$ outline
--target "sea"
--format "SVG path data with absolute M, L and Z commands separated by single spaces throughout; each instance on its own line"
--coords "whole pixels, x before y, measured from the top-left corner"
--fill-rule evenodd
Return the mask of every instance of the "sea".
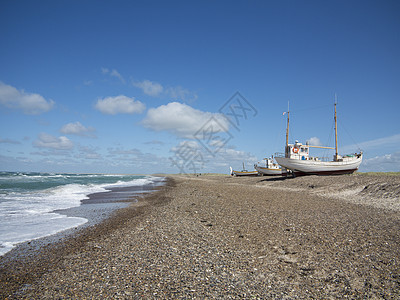
M 161 177 L 132 175 L 94 174 L 65 174 L 25 172 L 0 172 L 0 256 L 8 252 L 18 244 L 45 237 L 82 225 L 88 222 L 87 218 L 67 215 L 62 212 L 69 209 L 80 208 L 85 200 L 96 194 L 101 195 L 103 199 L 108 197 L 115 202 L 127 200 L 140 193 L 149 191 L 156 186 L 162 185 L 165 178 Z

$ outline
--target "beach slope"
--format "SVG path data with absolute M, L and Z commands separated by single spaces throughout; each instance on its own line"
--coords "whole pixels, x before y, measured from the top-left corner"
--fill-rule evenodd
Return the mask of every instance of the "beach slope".
M 314 176 L 284 180 L 266 177 L 242 178 L 203 175 L 199 176 L 170 176 L 167 184 L 158 191 L 144 197 L 128 208 L 122 209 L 113 217 L 94 227 L 85 229 L 84 234 L 74 236 L 64 242 L 46 247 L 35 258 L 17 262 L 11 260 L 1 261 L 0 286 L 1 298 L 72 298 L 76 299 L 101 298 L 281 298 L 296 299 L 377 298 L 387 299 L 400 297 L 400 176 L 349 175 L 321 177 Z

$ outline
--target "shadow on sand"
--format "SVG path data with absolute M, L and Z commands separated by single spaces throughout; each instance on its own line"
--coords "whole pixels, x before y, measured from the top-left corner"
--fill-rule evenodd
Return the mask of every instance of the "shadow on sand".
M 268 182 L 283 181 L 288 179 L 292 179 L 294 177 L 290 176 L 290 177 L 279 176 L 277 177 L 268 177 L 264 179 L 262 179 L 258 182 Z

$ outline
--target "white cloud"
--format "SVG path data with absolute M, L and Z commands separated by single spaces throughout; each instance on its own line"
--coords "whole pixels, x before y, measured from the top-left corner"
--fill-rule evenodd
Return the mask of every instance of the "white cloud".
M 224 165 L 228 165 L 231 163 L 236 163 L 242 165 L 243 162 L 250 164 L 252 169 L 254 164 L 257 160 L 256 156 L 244 151 L 238 150 L 232 149 L 234 148 L 228 146 L 221 148 L 221 150 L 211 155 L 207 150 L 203 148 L 203 146 L 196 141 L 190 140 L 186 140 L 179 143 L 178 146 L 172 148 L 171 151 L 176 153 L 181 151 L 182 147 L 186 147 L 192 149 L 194 151 L 198 151 L 202 152 L 203 156 L 209 161 L 213 164 L 220 163 Z M 207 167 L 212 167 L 211 165 Z
M 225 146 L 215 153 L 211 154 L 199 143 L 193 140 L 186 140 L 171 149 L 173 155 L 169 158 L 176 172 L 192 173 L 197 172 L 216 172 L 229 173 L 231 167 L 236 170 L 242 170 L 244 162 L 246 168 L 249 170 L 254 170 L 254 163 L 257 162 L 257 158 L 250 153 L 243 151 L 232 149 L 231 147 Z
M 113 69 L 110 74 L 112 76 L 118 78 L 121 82 L 125 84 L 125 79 L 123 77 L 117 70 Z
M 179 155 L 182 152 L 184 152 L 183 149 L 189 150 L 193 152 L 195 152 L 203 150 L 201 146 L 197 141 L 189 140 L 184 140 L 186 141 L 182 141 L 176 146 L 171 148 L 171 152 L 175 152 L 174 153 Z
M 60 130 L 61 133 L 67 134 L 71 134 L 81 136 L 91 137 L 95 137 L 94 130 L 95 132 L 95 129 L 91 127 L 86 127 L 84 126 L 79 122 L 78 121 L 74 123 L 69 123 L 63 126 Z
M 220 168 L 215 170 L 225 171 L 228 172 L 231 165 L 234 170 L 241 170 L 243 167 L 243 162 L 246 169 L 249 170 L 254 170 L 254 165 L 257 161 L 257 157 L 251 153 L 240 150 L 236 150 L 228 147 L 223 149 L 217 153 L 217 158 L 211 161 L 214 163 L 217 162 L 216 167 Z M 214 166 L 210 165 L 209 168 L 213 168 Z
M 367 159 L 365 159 L 361 165 L 360 169 L 363 171 L 374 172 L 400 172 L 400 152 L 396 152 L 394 153 L 388 154 Z
M 161 94 L 162 94 L 164 89 L 162 85 L 156 82 L 153 82 L 149 80 L 143 80 L 145 81 L 138 82 L 134 82 L 132 83 L 134 86 L 139 88 L 147 95 L 155 97 L 160 95 Z
M 35 155 L 42 156 L 46 159 L 50 157 L 51 156 L 57 156 L 61 158 L 59 159 L 65 159 L 63 160 L 70 159 L 71 157 L 71 149 L 61 149 L 51 148 L 47 148 L 47 150 L 42 151 L 32 152 L 29 154 Z
M 313 146 L 321 146 L 322 144 L 319 138 L 315 137 L 311 137 L 311 138 L 307 140 L 308 143 Z
M 179 86 L 175 87 L 168 87 L 166 90 L 166 94 L 172 98 L 177 100 L 186 101 L 195 101 L 197 98 L 197 94 L 194 93 L 188 90 L 181 87 L 182 86 Z
M 26 114 L 33 115 L 43 113 L 51 110 L 54 105 L 54 101 L 52 100 L 46 101 L 41 95 L 32 93 L 27 93 L 22 90 L 18 90 L 14 87 L 7 85 L 0 81 L 0 104 L 1 104 L 9 108 L 21 110 Z
M 126 149 L 119 147 L 116 148 L 109 148 L 107 157 L 115 164 L 120 164 L 126 167 L 133 168 L 135 171 L 140 169 L 149 172 L 148 168 L 152 166 L 155 167 L 158 172 L 162 169 L 163 171 L 166 167 L 165 163 L 166 159 L 150 153 L 145 153 L 138 149 L 132 148 L 134 149 Z
M 397 149 L 395 148 L 400 149 L 400 134 L 397 134 L 390 136 L 372 140 L 363 142 L 358 144 L 349 145 L 342 147 L 341 146 L 341 151 L 345 152 L 349 152 L 354 150 L 355 149 L 361 149 L 364 151 L 371 150 L 384 147 L 386 150 L 390 148 Z
M 96 109 L 105 114 L 109 114 L 114 115 L 119 113 L 132 114 L 137 113 L 141 113 L 145 110 L 145 106 L 142 102 L 138 101 L 133 98 L 130 98 L 123 95 L 113 97 L 108 97 L 103 99 L 99 99 L 95 105 Z
M 172 87 L 164 87 L 159 83 L 153 81 L 147 80 L 141 81 L 132 81 L 132 85 L 142 90 L 144 94 L 154 97 L 158 97 L 163 95 L 171 98 L 175 100 L 186 101 L 193 101 L 197 99 L 197 94 L 190 91 L 180 86 Z
M 142 122 L 144 127 L 157 131 L 168 131 L 180 137 L 189 138 L 194 138 L 194 134 L 200 130 L 200 129 L 209 122 L 213 121 L 214 131 L 221 131 L 226 132 L 229 128 L 229 123 L 225 117 L 221 114 L 200 111 L 189 106 L 188 105 L 176 102 L 173 102 L 154 108 L 149 109 L 145 118 Z
M 98 150 L 94 148 L 89 146 L 90 147 L 84 146 L 79 146 L 79 154 L 75 156 L 75 158 L 80 159 L 88 159 L 92 160 L 97 159 L 102 159 L 102 156 L 96 151 Z
M 130 149 L 126 150 L 122 148 L 118 147 L 116 148 L 108 148 L 108 151 L 110 155 L 137 155 L 135 156 L 141 155 L 141 151 L 137 149 Z
M 391 136 L 377 139 L 369 141 L 364 142 L 360 144 L 359 145 L 360 148 L 365 150 L 366 149 L 376 148 L 379 147 L 393 145 L 398 145 L 400 148 L 400 134 L 396 134 Z
M 68 150 L 73 148 L 73 143 L 68 138 L 64 136 L 56 137 L 45 133 L 41 133 L 36 141 L 32 144 L 36 147 L 41 148 L 47 148 L 61 150 Z
M 109 74 L 110 76 L 118 78 L 124 85 L 126 82 L 123 76 L 115 69 L 110 70 L 107 68 L 101 68 L 101 70 L 102 74 L 107 75 L 105 74 Z

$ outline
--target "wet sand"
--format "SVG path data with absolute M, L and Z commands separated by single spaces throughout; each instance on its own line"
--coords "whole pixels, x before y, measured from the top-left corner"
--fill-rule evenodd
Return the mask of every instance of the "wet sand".
M 48 244 L 39 251 L 33 251 L 23 259 L 0 259 L 0 298 L 19 299 L 65 298 L 84 299 L 101 297 L 122 299 L 143 298 L 242 298 L 315 299 L 395 299 L 400 297 L 400 176 L 343 175 L 323 177 L 310 176 L 285 180 L 267 177 L 237 178 L 226 176 L 170 176 L 166 185 L 157 192 L 146 196 L 97 225 L 88 227 L 61 242 Z

